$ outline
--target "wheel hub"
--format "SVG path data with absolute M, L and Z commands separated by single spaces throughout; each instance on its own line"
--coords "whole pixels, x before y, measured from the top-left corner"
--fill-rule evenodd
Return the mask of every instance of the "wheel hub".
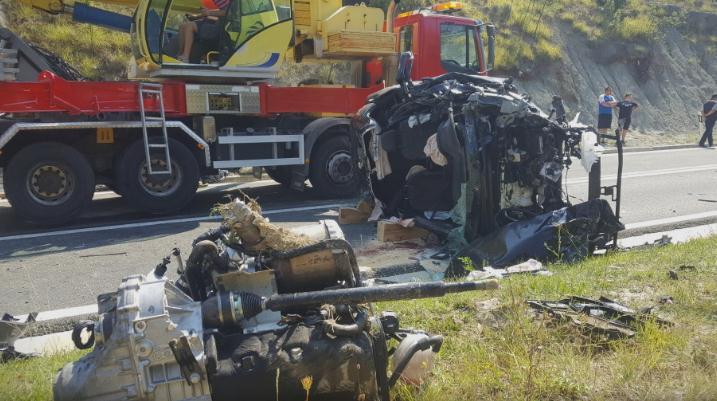
M 31 170 L 28 177 L 28 183 L 29 191 L 34 200 L 42 204 L 50 206 L 60 204 L 64 202 L 74 190 L 74 177 L 70 171 L 68 171 L 66 167 L 53 164 L 42 164 Z
M 345 184 L 351 181 L 353 170 L 353 165 L 351 160 L 351 156 L 348 152 L 340 151 L 333 154 L 329 159 L 327 166 L 328 177 L 335 183 L 340 184 Z
M 166 196 L 171 194 L 177 190 L 181 181 L 181 171 L 177 164 L 172 161 L 172 170 L 171 174 L 162 173 L 150 174 L 145 161 L 139 171 L 139 181 L 144 190 L 155 196 Z M 151 159 L 152 169 L 158 171 L 167 171 L 167 164 L 165 160 Z

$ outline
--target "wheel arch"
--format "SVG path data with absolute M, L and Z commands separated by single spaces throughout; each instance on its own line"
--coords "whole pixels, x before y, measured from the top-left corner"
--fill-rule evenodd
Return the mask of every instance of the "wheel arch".
M 134 127 L 130 126 L 133 122 L 124 121 L 104 122 L 41 123 L 23 122 L 15 122 L 6 126 L 0 135 L 0 167 L 5 167 L 13 156 L 25 147 L 37 142 L 52 141 L 66 144 L 74 147 L 90 159 L 98 157 L 102 157 L 101 152 L 96 152 L 93 148 L 97 128 L 107 127 L 122 131 L 119 138 L 115 137 L 111 148 L 106 149 L 105 155 L 109 158 L 110 166 L 113 159 L 132 143 L 141 137 L 141 127 Z M 199 135 L 181 121 L 168 121 L 168 135 L 185 145 L 196 158 L 201 170 L 211 169 L 211 158 L 209 146 Z
M 333 129 L 345 129 L 347 135 L 349 134 L 350 124 L 350 120 L 347 118 L 335 117 L 325 117 L 313 121 L 306 126 L 303 131 L 305 138 L 305 147 L 308 157 L 309 163 L 304 163 L 303 168 L 303 173 L 305 177 L 308 177 L 310 173 L 311 164 L 310 162 L 313 157 L 315 149 L 317 148 L 319 144 L 329 138 L 329 132 Z

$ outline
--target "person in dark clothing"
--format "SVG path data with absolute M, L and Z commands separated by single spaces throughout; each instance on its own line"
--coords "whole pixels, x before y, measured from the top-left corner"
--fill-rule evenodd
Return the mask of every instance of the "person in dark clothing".
M 190 58 L 196 35 L 199 34 L 202 24 L 216 24 L 218 20 L 226 15 L 232 1 L 230 0 L 206 0 L 202 2 L 201 14 L 196 16 L 192 16 L 191 20 L 182 23 L 179 28 L 179 52 L 177 59 L 184 63 L 190 63 Z
M 632 100 L 632 94 L 626 93 L 623 100 L 616 105 L 619 111 L 618 118 L 618 135 L 621 139 L 622 143 L 625 144 L 625 138 L 630 128 L 631 122 L 632 112 L 640 106 Z
M 704 120 L 705 126 L 705 131 L 702 136 L 699 142 L 699 146 L 705 147 L 705 142 L 707 142 L 709 147 L 713 147 L 713 132 L 715 125 L 717 122 L 717 94 L 715 94 L 703 105 L 702 116 Z

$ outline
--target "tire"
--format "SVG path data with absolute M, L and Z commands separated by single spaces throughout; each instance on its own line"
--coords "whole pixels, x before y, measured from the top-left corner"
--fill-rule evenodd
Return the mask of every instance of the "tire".
M 95 188 L 95 176 L 89 161 L 82 153 L 67 145 L 55 142 L 43 142 L 30 145 L 22 149 L 11 159 L 4 172 L 4 187 L 8 201 L 22 219 L 34 224 L 43 225 L 59 225 L 70 221 L 86 210 L 92 199 Z
M 133 208 L 153 214 L 169 214 L 179 211 L 190 202 L 197 190 L 199 179 L 199 167 L 196 159 L 185 145 L 171 138 L 169 140 L 170 158 L 172 162 L 172 176 L 168 179 L 167 175 L 160 175 L 153 177 L 146 173 L 146 161 L 143 141 L 139 140 L 129 145 L 123 152 L 118 163 L 118 169 L 115 173 L 117 189 Z M 158 169 L 165 169 L 163 150 L 155 150 L 151 152 L 154 160 L 158 160 L 162 162 Z
M 354 164 L 351 159 L 352 150 L 348 136 L 337 133 L 326 133 L 331 137 L 319 143 L 312 153 L 310 169 L 310 180 L 313 187 L 320 195 L 325 197 L 340 198 L 352 197 L 358 193 L 358 176 L 354 168 Z
M 284 186 L 288 188 L 291 184 L 292 176 L 292 168 L 288 166 L 279 166 L 275 167 L 265 167 L 265 170 L 271 179 Z

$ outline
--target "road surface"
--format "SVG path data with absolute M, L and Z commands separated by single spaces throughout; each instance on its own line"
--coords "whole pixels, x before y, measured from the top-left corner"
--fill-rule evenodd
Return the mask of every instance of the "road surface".
M 127 209 L 120 198 L 111 193 L 98 193 L 90 211 L 71 225 L 51 230 L 41 229 L 24 224 L 17 220 L 6 202 L 0 200 L 0 311 L 16 314 L 64 308 L 94 303 L 97 294 L 116 290 L 121 278 L 130 274 L 149 272 L 174 246 L 183 249 L 186 258 L 192 238 L 218 223 L 207 215 L 212 206 L 241 190 L 258 200 L 272 221 L 287 227 L 305 224 L 324 218 L 335 218 L 338 205 L 353 203 L 345 200 L 321 200 L 309 191 L 300 193 L 287 190 L 272 182 L 262 181 L 250 184 L 219 184 L 204 189 L 181 216 L 159 218 L 140 214 Z M 625 154 L 622 219 L 628 225 L 628 234 L 662 231 L 671 228 L 717 221 L 717 149 L 687 149 L 630 153 Z M 587 177 L 578 160 L 567 174 L 567 191 L 574 204 L 587 197 Z M 375 229 L 370 225 L 353 225 L 343 227 L 348 239 L 356 248 L 375 238 Z M 616 170 L 617 155 L 604 155 L 603 162 L 604 185 L 610 184 Z

